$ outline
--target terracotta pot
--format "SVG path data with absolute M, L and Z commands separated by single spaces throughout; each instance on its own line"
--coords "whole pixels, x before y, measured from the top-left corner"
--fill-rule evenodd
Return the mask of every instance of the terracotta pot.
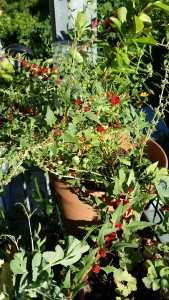
M 50 178 L 52 186 L 53 186 L 58 197 L 62 219 L 65 230 L 67 234 L 74 235 L 78 237 L 85 232 L 77 227 L 82 226 L 82 227 L 86 226 L 90 226 L 94 224 L 98 224 L 99 222 L 98 216 L 96 212 L 92 206 L 81 201 L 78 196 L 70 191 L 70 186 L 66 182 L 62 181 L 58 181 L 57 176 L 50 174 Z M 160 167 L 168 168 L 168 160 L 166 155 L 164 151 L 157 142 L 151 140 L 147 142 L 147 146 L 146 153 L 149 159 L 153 162 L 158 161 Z M 88 193 L 99 198 L 107 204 L 109 211 L 114 211 L 113 202 L 116 200 L 106 196 L 104 192 L 94 192 L 92 191 Z

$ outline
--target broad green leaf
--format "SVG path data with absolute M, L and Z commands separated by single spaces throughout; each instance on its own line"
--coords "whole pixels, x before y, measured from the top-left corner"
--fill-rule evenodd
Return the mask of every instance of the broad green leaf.
M 151 19 L 148 15 L 143 12 L 141 12 L 139 16 L 139 19 L 143 21 L 143 22 L 152 23 Z
M 43 253 L 43 257 L 46 261 L 47 262 L 51 265 L 55 264 L 56 263 L 62 259 L 63 259 L 64 255 L 63 249 L 62 249 L 60 245 L 58 245 L 55 247 L 55 251 L 47 251 Z
M 119 30 L 120 32 L 121 30 L 121 24 L 122 24 L 117 18 L 111 17 L 110 18 L 111 20 L 116 26 Z
M 169 277 L 169 267 L 165 267 L 161 269 L 160 272 L 160 276 L 162 277 L 166 276 Z
M 110 266 L 108 265 L 105 267 L 101 267 L 101 271 L 102 269 L 107 275 L 114 272 L 116 269 L 114 266 Z
M 32 260 L 32 270 L 35 266 L 36 267 L 40 266 L 41 262 L 41 260 L 42 256 L 40 252 L 37 252 L 34 256 Z
M 45 119 L 48 125 L 51 126 L 55 123 L 56 119 L 56 117 L 55 117 L 53 112 L 48 105 L 47 110 L 47 111 Z
M 142 31 L 144 27 L 144 23 L 143 22 L 138 16 L 134 16 L 135 21 L 135 25 L 136 33 L 141 32 Z
M 119 7 L 116 12 L 117 12 L 118 19 L 119 19 L 121 23 L 124 23 L 127 19 L 126 18 L 127 14 L 127 10 L 126 7 Z
M 156 291 L 160 289 L 161 288 L 160 279 L 154 279 L 152 283 L 152 287 L 153 291 Z
M 158 44 L 156 40 L 151 36 L 147 37 L 142 37 L 135 39 L 134 38 L 134 42 L 143 44 L 156 45 Z
M 75 25 L 77 29 L 77 30 L 81 31 L 80 30 L 86 27 L 87 23 L 87 13 L 85 12 L 79 11 L 77 15 L 77 17 L 75 21 Z
M 62 264 L 60 265 L 66 266 L 70 266 L 79 261 L 81 257 L 81 253 L 77 253 L 79 254 L 73 254 L 72 256 L 66 257 L 58 263 Z
M 169 278 L 162 278 L 161 281 L 161 286 L 164 288 L 169 288 Z
M 151 288 L 151 286 L 153 279 L 149 277 L 144 277 L 142 280 L 146 287 L 149 289 Z
M 76 50 L 75 49 L 71 49 L 70 51 L 69 49 L 69 54 L 71 55 L 73 59 L 77 61 L 78 63 L 82 63 L 83 62 L 83 58 L 81 54 Z
M 25 274 L 23 273 L 27 272 L 26 266 L 27 262 L 27 257 L 23 257 L 22 253 L 17 253 L 14 255 L 14 259 L 10 262 L 10 266 L 11 270 L 14 274 Z

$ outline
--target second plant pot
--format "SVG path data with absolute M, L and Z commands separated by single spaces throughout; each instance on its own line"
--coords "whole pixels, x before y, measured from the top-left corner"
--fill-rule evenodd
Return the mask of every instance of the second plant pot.
M 90 226 L 99 222 L 97 214 L 94 208 L 88 204 L 83 202 L 79 199 L 78 195 L 74 193 L 70 190 L 70 185 L 66 183 L 66 181 L 59 181 L 56 175 L 50 174 L 50 180 L 58 199 L 61 213 L 62 220 L 66 233 L 79 237 L 84 232 L 78 227 Z M 147 143 L 146 154 L 149 159 L 153 162 L 157 162 L 160 167 L 168 168 L 168 160 L 166 155 L 163 149 L 158 143 L 153 140 L 149 140 Z M 105 192 L 101 191 L 90 191 L 90 194 L 99 198 L 107 204 L 109 212 L 114 210 L 113 204 L 115 200 L 109 197 L 105 196 Z

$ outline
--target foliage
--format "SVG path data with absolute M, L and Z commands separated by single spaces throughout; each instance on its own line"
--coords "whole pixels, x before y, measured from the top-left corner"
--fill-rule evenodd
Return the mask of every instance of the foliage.
M 1 0 L 0 5 L 1 10 L 0 25 L 1 37 L 4 48 L 5 48 L 11 44 L 23 44 L 33 49 L 36 57 L 49 57 L 51 54 L 51 26 L 49 18 L 49 6 L 48 2 L 35 0 L 31 1 L 24 1 L 24 5 L 22 1 L 12 1 L 12 2 Z
M 14 236 L 7 234 L 1 235 L 2 246 L 6 240 L 6 250 L 8 254 L 1 254 L 0 265 L 1 270 L 0 275 L 0 290 L 2 299 L 31 299 L 36 297 L 38 299 L 76 299 L 77 293 L 82 289 L 89 291 L 96 287 L 98 281 L 100 286 L 104 283 L 108 293 L 111 286 L 111 296 L 114 299 L 137 299 L 139 294 L 151 296 L 148 291 L 151 289 L 157 292 L 158 299 L 168 299 L 168 244 L 158 242 L 151 237 L 144 237 L 144 229 L 150 227 L 154 230 L 154 234 L 158 233 L 159 226 L 152 223 L 139 220 L 135 221 L 131 219 L 127 222 L 121 219 L 111 223 L 109 217 L 104 224 L 90 228 L 86 235 L 82 241 L 72 236 L 68 236 L 63 240 L 60 239 L 49 248 L 47 241 L 47 235 L 43 237 L 43 227 L 40 225 L 32 231 L 32 219 L 35 212 L 28 214 L 25 207 L 21 205 L 26 214 L 29 227 L 31 243 L 26 246 L 21 239 L 16 240 Z M 111 220 L 120 212 L 111 213 Z M 95 299 L 95 295 L 91 294 L 91 299 Z

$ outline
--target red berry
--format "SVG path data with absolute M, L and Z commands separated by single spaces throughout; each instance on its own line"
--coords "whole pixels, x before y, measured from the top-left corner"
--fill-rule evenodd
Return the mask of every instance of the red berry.
M 33 111 L 32 107 L 31 106 L 28 110 L 29 113 L 32 113 Z
M 98 132 L 102 132 L 104 129 L 102 125 L 97 125 L 97 130 Z
M 103 249 L 99 251 L 100 256 L 104 258 L 104 256 L 105 258 L 107 254 L 106 250 Z
M 124 200 L 123 204 L 125 205 L 129 203 L 130 199 L 128 198 L 125 200 Z
M 75 101 L 74 99 L 74 104 L 79 105 L 82 103 L 81 100 L 77 99 Z
M 80 188 L 78 187 L 74 187 L 74 191 L 78 193 L 79 191 L 80 193 Z
M 60 136 L 62 132 L 60 129 L 56 129 L 55 134 L 58 136 Z
M 92 268 L 92 272 L 98 274 L 100 271 L 100 265 L 98 264 L 94 264 Z
M 113 208 L 117 208 L 118 206 L 121 202 L 120 200 L 117 200 L 115 201 L 113 206 L 115 207 Z
M 162 210 L 167 211 L 169 211 L 169 206 L 165 205 L 162 207 Z
M 82 281 L 85 282 L 87 281 L 89 277 L 88 274 L 84 276 Z
M 85 112 L 89 111 L 90 107 L 89 109 L 89 106 L 85 106 L 84 109 Z
M 116 230 L 119 231 L 122 229 L 122 223 L 119 223 L 114 226 L 118 229 Z
M 115 240 L 116 236 L 116 232 L 112 232 L 112 233 L 105 237 L 106 241 L 111 241 Z

